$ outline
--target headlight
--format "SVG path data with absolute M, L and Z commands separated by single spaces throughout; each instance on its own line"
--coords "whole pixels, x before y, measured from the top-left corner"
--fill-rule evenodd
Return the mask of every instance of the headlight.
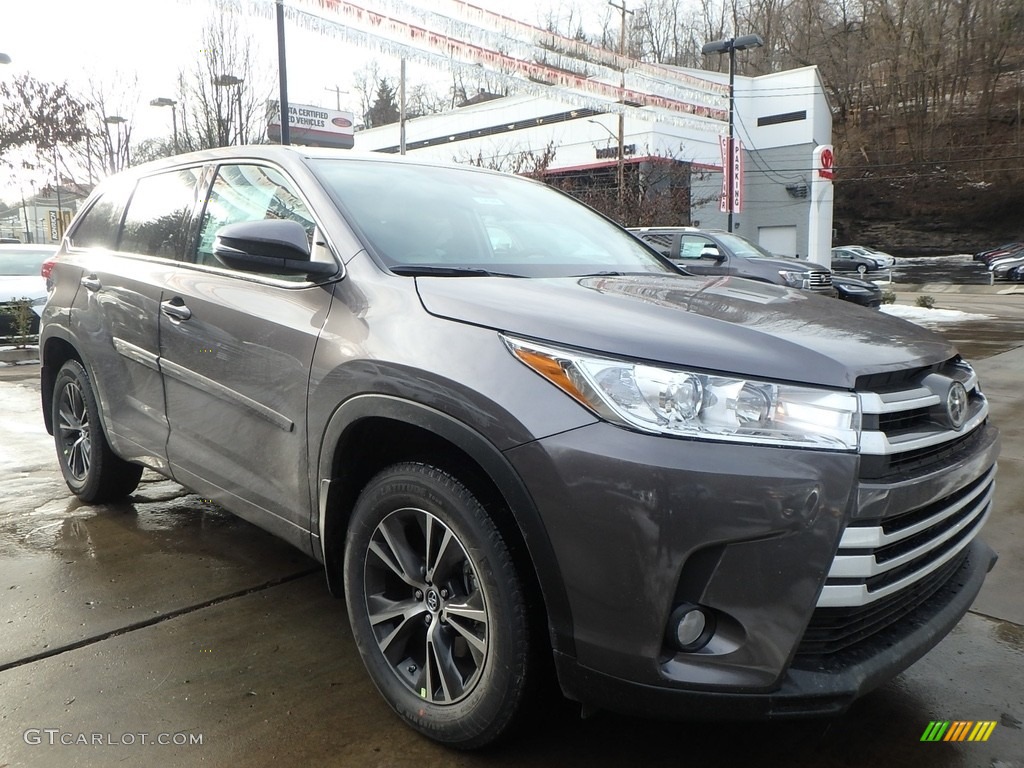
M 787 286 L 797 288 L 808 288 L 809 285 L 806 273 L 798 271 L 783 270 L 779 270 L 779 274 L 785 282 Z
M 503 336 L 505 343 L 518 359 L 602 418 L 614 424 L 656 434 L 737 442 L 852 451 L 858 448 L 860 417 L 857 396 L 848 392 L 812 388 L 642 364 L 567 350 Z
M 855 293 L 866 294 L 873 293 L 870 289 L 859 286 L 847 285 L 843 286 L 843 290 L 848 293 Z

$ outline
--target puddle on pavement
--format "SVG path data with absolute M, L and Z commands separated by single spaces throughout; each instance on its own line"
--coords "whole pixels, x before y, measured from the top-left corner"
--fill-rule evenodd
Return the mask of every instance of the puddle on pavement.
M 957 323 L 947 323 L 931 326 L 956 346 L 961 355 L 968 360 L 978 360 L 993 356 L 1024 345 L 1024 322 L 1004 320 L 996 321 L 968 321 Z
M 1001 621 L 994 625 L 993 635 L 997 641 L 1014 649 L 1020 651 L 1024 651 L 1024 627 L 1011 622 Z

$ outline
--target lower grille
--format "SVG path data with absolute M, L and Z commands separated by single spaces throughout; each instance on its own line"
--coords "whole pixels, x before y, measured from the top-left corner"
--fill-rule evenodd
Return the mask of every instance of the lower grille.
M 818 608 L 855 608 L 879 601 L 912 587 L 939 570 L 964 550 L 984 523 L 991 509 L 994 490 L 995 466 L 963 488 L 941 500 L 919 509 L 878 521 L 860 521 L 845 530 L 818 601 Z
M 815 610 L 797 652 L 798 657 L 808 659 L 831 655 L 852 647 L 902 619 L 914 611 L 939 590 L 962 565 L 965 555 L 961 554 L 911 587 L 882 600 L 857 608 L 820 608 Z

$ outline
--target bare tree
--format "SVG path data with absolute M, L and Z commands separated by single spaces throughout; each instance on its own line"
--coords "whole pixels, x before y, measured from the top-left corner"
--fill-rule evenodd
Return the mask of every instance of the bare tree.
M 73 95 L 66 83 L 57 84 L 40 81 L 26 74 L 0 83 L 0 158 L 10 150 L 22 147 L 33 147 L 39 150 L 50 149 L 62 144 L 73 144 L 82 139 L 87 129 L 85 123 L 86 105 Z
M 240 10 L 232 0 L 217 0 L 213 11 L 203 31 L 201 53 L 190 69 L 179 72 L 178 83 L 178 143 L 182 151 L 263 141 L 267 114 L 267 103 L 272 91 L 269 73 L 256 62 L 265 61 L 252 46 L 251 37 L 242 30 L 239 23 Z

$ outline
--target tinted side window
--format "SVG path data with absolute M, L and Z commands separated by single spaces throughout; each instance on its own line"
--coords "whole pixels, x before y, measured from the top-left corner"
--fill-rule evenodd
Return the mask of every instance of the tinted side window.
M 666 233 L 646 233 L 641 235 L 642 239 L 656 249 L 664 256 L 673 258 L 672 250 L 674 246 L 674 235 Z
M 102 248 L 113 249 L 116 245 L 118 232 L 126 200 L 131 187 L 122 183 L 108 188 L 101 196 L 83 215 L 76 223 L 69 236 L 72 245 L 77 248 Z
M 203 213 L 196 260 L 200 264 L 225 267 L 213 254 L 213 245 L 217 231 L 226 225 L 247 221 L 270 219 L 284 219 L 296 221 L 304 227 L 311 246 L 315 227 L 313 217 L 290 183 L 281 173 L 269 167 L 246 165 L 223 166 L 219 169 Z M 303 280 L 301 275 L 280 275 L 284 279 Z
M 196 185 L 201 169 L 189 167 L 140 179 L 128 207 L 118 248 L 123 251 L 183 261 L 186 255 L 189 216 L 194 206 Z

